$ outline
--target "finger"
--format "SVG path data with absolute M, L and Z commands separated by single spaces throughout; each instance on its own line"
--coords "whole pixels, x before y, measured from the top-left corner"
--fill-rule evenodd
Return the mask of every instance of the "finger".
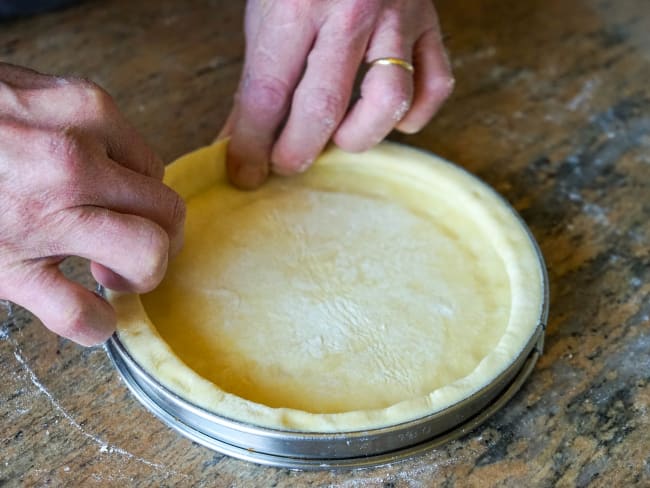
M 228 147 L 227 164 L 229 177 L 234 184 L 243 188 L 255 188 L 263 182 L 267 175 L 271 150 L 278 130 L 288 111 L 291 95 L 304 68 L 304 62 L 315 35 L 314 26 L 309 22 L 304 21 L 305 13 L 301 11 L 300 4 L 296 2 L 296 9 L 275 8 L 269 11 L 264 22 L 259 24 L 259 31 L 250 35 L 247 58 L 234 116 L 231 140 Z
M 56 247 L 52 246 L 45 255 L 76 255 L 98 263 L 121 277 L 121 289 L 136 293 L 144 293 L 151 290 L 161 282 L 167 267 L 169 246 L 168 235 L 161 227 L 149 220 L 139 216 L 119 213 L 98 207 L 85 206 L 66 210 L 64 216 L 53 216 L 52 225 L 49 229 L 50 242 L 56 243 Z
M 169 238 L 169 257 L 175 256 L 183 246 L 183 227 L 185 216 L 185 206 L 183 200 L 168 187 L 153 179 L 142 175 L 132 174 L 125 178 L 118 178 L 123 184 L 108 187 L 117 189 L 117 195 L 114 191 L 104 202 L 102 206 L 109 206 L 112 210 L 124 213 L 139 215 L 155 222 L 165 229 Z M 97 262 L 91 262 L 91 272 L 97 282 L 110 289 L 125 292 L 133 291 L 133 287 L 131 282 L 105 266 Z M 131 171 L 117 166 L 117 173 Z M 140 191 L 145 195 L 140 196 Z
M 50 195 L 50 200 L 57 200 L 56 207 L 65 209 L 87 206 L 103 207 L 120 213 L 137 215 L 155 223 L 167 232 L 171 254 L 177 253 L 183 245 L 183 228 L 185 216 L 185 204 L 181 197 L 157 178 L 144 175 L 125 167 L 102 154 L 100 143 L 86 138 L 74 139 L 60 144 L 66 148 L 60 150 L 65 164 L 58 163 L 45 168 L 45 173 L 40 175 L 40 180 L 49 184 L 40 189 Z M 53 161 L 58 162 L 59 155 L 54 155 Z M 35 178 L 34 185 L 38 185 L 39 178 Z
M 156 223 L 167 232 L 169 239 L 170 255 L 174 255 L 179 252 L 183 244 L 183 229 L 185 218 L 185 204 L 182 198 L 170 188 L 157 179 L 137 173 L 112 161 L 108 160 L 106 164 L 101 166 L 102 172 L 99 177 L 104 190 L 95 194 L 92 204 L 125 214 L 137 215 Z
M 158 179 L 162 180 L 164 173 L 164 162 L 145 141 L 144 139 L 128 122 L 118 115 L 113 127 L 106 142 L 108 157 L 128 168 L 138 173 Z
M 370 148 L 382 140 L 404 116 L 410 107 L 413 91 L 412 73 L 398 65 L 375 65 L 370 67 L 363 80 L 361 87 L 361 96 L 336 132 L 334 142 L 345 150 L 352 151 L 362 151 Z M 385 29 L 379 34 L 374 35 L 366 55 L 369 61 L 383 57 L 396 57 L 411 62 L 410 49 L 406 47 L 408 41 L 400 37 L 398 29 Z
M 12 287 L 10 299 L 34 313 L 47 328 L 60 335 L 85 346 L 97 345 L 103 342 L 114 332 L 116 319 L 112 307 L 104 300 L 80 285 L 65 278 L 57 266 L 52 264 L 45 265 L 39 264 L 25 270 L 22 275 L 14 278 L 21 281 L 20 286 Z
M 414 47 L 414 80 L 415 88 L 412 106 L 401 121 L 397 124 L 396 129 L 406 133 L 413 133 L 418 131 L 427 124 L 453 90 L 454 80 L 449 62 L 438 28 L 425 32 L 417 41 Z
M 347 35 L 340 35 L 339 19 L 331 19 L 334 21 L 325 24 L 321 30 L 309 56 L 306 71 L 295 92 L 292 102 L 290 115 L 274 147 L 271 155 L 272 167 L 275 172 L 285 175 L 305 170 L 322 150 L 343 118 L 349 103 L 358 67 L 361 64 L 370 33 L 370 28 Z
M 96 281 L 104 287 L 108 289 L 120 292 L 132 292 L 133 287 L 129 281 L 105 266 L 91 260 L 90 267 L 91 273 Z

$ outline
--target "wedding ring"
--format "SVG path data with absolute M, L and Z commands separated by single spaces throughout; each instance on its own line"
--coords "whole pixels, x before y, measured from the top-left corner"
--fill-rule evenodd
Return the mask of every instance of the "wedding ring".
M 369 63 L 370 66 L 381 65 L 393 65 L 398 66 L 402 68 L 411 73 L 415 72 L 412 64 L 406 60 L 394 57 L 385 57 L 383 58 L 379 58 L 374 60 Z

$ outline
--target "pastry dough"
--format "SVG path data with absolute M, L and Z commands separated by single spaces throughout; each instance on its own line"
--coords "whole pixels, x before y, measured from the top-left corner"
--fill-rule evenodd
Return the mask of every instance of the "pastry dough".
M 542 273 L 534 245 L 517 217 L 492 190 L 464 171 L 426 153 L 387 143 L 363 154 L 348 154 L 336 149 L 327 150 L 308 173 L 290 178 L 273 178 L 256 192 L 240 192 L 227 184 L 224 167 L 225 141 L 187 155 L 169 166 L 164 180 L 187 200 L 186 244 L 182 252 L 170 264 L 165 280 L 155 291 L 144 296 L 109 294 L 118 314 L 118 336 L 138 363 L 167 387 L 190 402 L 228 418 L 271 428 L 316 432 L 351 431 L 393 425 L 436 412 L 462 400 L 490 382 L 515 359 L 536 329 L 542 308 Z

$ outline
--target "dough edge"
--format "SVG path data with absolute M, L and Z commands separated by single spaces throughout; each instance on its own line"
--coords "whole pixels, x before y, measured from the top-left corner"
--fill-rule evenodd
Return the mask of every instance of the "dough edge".
M 535 245 L 521 221 L 508 205 L 488 186 L 467 172 L 429 153 L 398 144 L 385 142 L 363 154 L 350 154 L 331 147 L 320 156 L 305 178 L 316 179 L 323 172 L 346 164 L 346 169 L 358 173 L 383 171 L 392 178 L 403 179 L 424 192 L 427 188 L 427 177 L 432 178 L 456 191 L 464 192 L 467 204 L 488 212 L 488 224 L 497 227 L 501 232 L 494 235 L 494 243 L 506 264 L 512 295 L 510 320 L 495 349 L 483 359 L 469 375 L 419 398 L 403 401 L 385 408 L 326 414 L 308 412 L 287 408 L 271 408 L 228 393 L 199 375 L 178 358 L 159 334 L 147 314 L 138 295 L 107 291 L 107 297 L 117 313 L 117 335 L 133 359 L 149 374 L 161 384 L 190 403 L 229 419 L 257 426 L 286 431 L 311 432 L 351 432 L 392 426 L 430 415 L 450 407 L 477 392 L 506 370 L 521 352 L 538 327 L 543 305 L 543 270 Z M 220 141 L 182 156 L 167 167 L 164 181 L 186 200 L 216 184 L 226 184 L 225 159 L 227 141 Z

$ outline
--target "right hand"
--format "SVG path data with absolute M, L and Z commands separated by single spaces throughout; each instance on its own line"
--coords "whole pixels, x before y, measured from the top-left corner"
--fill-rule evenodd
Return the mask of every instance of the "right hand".
M 231 137 L 228 149 L 227 169 L 231 181 L 240 188 L 252 189 L 262 184 L 270 170 L 285 176 L 303 171 L 310 165 L 330 140 L 346 151 L 356 152 L 366 150 L 378 143 L 394 128 L 405 133 L 414 133 L 425 125 L 451 93 L 454 82 L 433 3 L 427 0 L 248 0 L 245 20 L 246 53 L 242 75 L 233 109 L 220 135 Z M 385 57 L 395 57 L 414 64 L 415 70 L 412 74 L 400 66 L 368 66 L 360 87 L 360 98 L 350 107 L 355 78 L 367 63 Z
M 0 62 L 0 298 L 12 301 L 30 310 L 51 330 L 83 345 L 97 344 L 107 339 L 115 328 L 115 313 L 107 302 L 82 286 L 65 278 L 57 266 L 66 256 L 75 255 L 91 260 L 91 272 L 99 283 L 114 290 L 141 293 L 150 291 L 160 282 L 166 270 L 168 257 L 181 248 L 185 208 L 181 198 L 161 182 L 165 165 L 120 114 L 110 96 L 96 85 L 84 80 L 54 77 Z

